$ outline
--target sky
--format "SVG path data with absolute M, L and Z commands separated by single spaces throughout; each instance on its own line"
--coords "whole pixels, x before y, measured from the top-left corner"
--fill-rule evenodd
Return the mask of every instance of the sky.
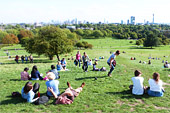
M 129 20 L 131 16 L 135 16 L 136 20 L 135 19 L 136 23 L 143 23 L 145 19 L 145 21 L 153 22 L 153 13 L 154 15 L 154 22 L 157 23 L 170 23 L 170 9 L 169 4 L 170 6 L 170 0 L 0 0 L 0 23 L 20 23 L 25 22 L 23 23 L 45 22 L 51 22 L 51 20 L 57 21 L 61 21 L 62 22 L 69 19 L 70 20 L 77 18 L 78 21 L 82 21 L 83 22 L 85 20 L 91 22 L 104 22 L 104 20 L 109 22 L 110 23 L 120 23 L 122 19 L 126 24 L 128 18 Z

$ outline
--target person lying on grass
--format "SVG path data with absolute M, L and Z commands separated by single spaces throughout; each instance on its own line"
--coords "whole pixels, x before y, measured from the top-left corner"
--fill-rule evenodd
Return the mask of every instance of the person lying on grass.
M 60 93 L 58 86 L 59 85 L 59 81 L 54 79 L 56 78 L 56 77 L 54 73 L 52 72 L 48 72 L 47 74 L 47 78 L 50 80 L 46 82 L 47 90 L 47 96 L 49 97 L 53 97 L 51 96 L 56 95 L 54 97 L 59 95 Z M 52 88 L 53 90 L 53 95 L 49 90 L 48 92 L 48 87 Z
M 75 89 L 72 88 L 69 82 L 67 82 L 67 84 L 68 88 L 66 89 L 64 93 L 61 94 L 61 95 L 57 97 L 54 92 L 53 89 L 53 88 L 48 87 L 48 89 L 53 95 L 56 99 L 55 105 L 56 104 L 69 104 L 73 103 L 75 97 L 77 97 L 81 91 L 82 91 L 84 86 L 85 86 L 85 85 L 84 81 L 79 88 Z
M 143 74 L 138 70 L 134 70 L 136 71 L 134 73 L 135 77 L 132 77 L 131 80 L 133 81 L 133 85 L 130 85 L 129 87 L 132 92 L 132 94 L 137 95 L 143 95 L 144 93 L 145 88 L 144 88 L 143 84 L 144 78 L 140 76 Z
M 23 99 L 27 100 L 27 102 L 32 103 L 36 101 L 39 97 L 35 98 L 34 98 L 36 93 L 38 93 L 36 92 L 40 90 L 39 89 L 40 85 L 37 83 L 34 84 L 34 87 L 31 82 L 27 82 L 24 87 L 23 87 L 21 91 L 21 95 Z
M 106 71 L 106 68 L 104 67 L 100 68 L 102 69 L 96 68 L 97 63 L 98 64 L 96 60 L 93 65 L 93 71 Z
M 163 83 L 161 79 L 160 81 L 160 74 L 156 72 L 154 73 L 153 73 L 152 77 L 153 75 L 153 79 L 149 79 L 149 82 L 148 80 L 150 87 L 148 89 L 148 95 L 158 97 L 162 97 L 164 93 L 164 90 L 162 86 Z

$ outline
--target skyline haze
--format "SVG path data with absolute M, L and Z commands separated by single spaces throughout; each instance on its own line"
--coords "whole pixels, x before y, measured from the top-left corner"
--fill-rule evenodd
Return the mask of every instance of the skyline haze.
M 168 10 L 170 10 L 169 3 L 170 5 L 170 1 L 166 0 L 118 0 L 64 0 L 35 0 L 37 1 L 32 0 L 26 1 L 28 0 L 0 0 L 1 5 L 0 10 L 0 23 L 20 23 L 47 22 L 51 22 L 51 20 L 57 21 L 61 21 L 62 22 L 69 19 L 70 20 L 77 18 L 78 20 L 83 21 L 85 20 L 91 22 L 100 22 L 98 21 L 104 22 L 104 20 L 108 21 L 110 23 L 120 23 L 122 19 L 126 24 L 128 19 L 130 19 L 131 16 L 135 16 L 135 22 L 140 23 L 144 23 L 144 19 L 146 21 L 152 22 L 153 20 L 153 13 L 154 15 L 154 22 L 157 23 L 170 23 L 170 15 L 168 15 Z

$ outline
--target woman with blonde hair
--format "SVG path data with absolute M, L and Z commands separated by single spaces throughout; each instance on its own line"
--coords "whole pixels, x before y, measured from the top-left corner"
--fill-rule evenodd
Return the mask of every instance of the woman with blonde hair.
M 154 73 L 153 74 L 153 79 L 149 79 L 150 90 L 149 88 L 148 93 L 148 95 L 158 97 L 162 97 L 164 92 L 164 90 L 162 86 L 163 83 L 161 79 L 160 81 L 160 74 L 156 72 Z
M 47 78 L 50 80 L 46 82 L 47 90 L 47 96 L 50 97 L 54 95 L 49 91 L 48 92 L 48 88 L 52 88 L 56 97 L 57 96 L 61 93 L 60 92 L 58 86 L 59 85 L 59 81 L 54 79 L 56 78 L 56 77 L 54 73 L 53 72 L 49 72 L 47 75 Z

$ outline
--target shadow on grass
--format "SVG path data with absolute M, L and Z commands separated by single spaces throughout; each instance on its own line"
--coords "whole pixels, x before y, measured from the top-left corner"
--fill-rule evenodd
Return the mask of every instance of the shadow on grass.
M 89 77 L 77 78 L 74 80 L 80 80 L 89 79 L 102 78 L 109 77 L 107 76 L 95 76 L 93 77 Z
M 17 63 L 13 62 L 4 63 L 0 63 L 0 65 L 4 65 L 13 64 L 30 64 L 43 63 L 51 63 L 55 61 L 51 60 L 53 61 L 47 60 L 34 60 L 34 62 L 32 63 L 29 62 L 25 63 L 27 62 L 22 63 L 22 62 Z
M 21 81 L 21 79 L 10 79 L 10 81 Z
M 170 71 L 170 69 L 168 68 L 164 68 L 163 71 Z
M 154 48 L 142 47 L 129 47 L 129 49 L 156 49 Z
M 120 97 L 123 99 L 126 99 L 124 98 L 128 99 L 132 98 L 139 99 L 145 98 L 149 98 L 150 96 L 146 94 L 142 95 L 133 95 L 130 90 L 123 90 L 125 91 L 115 92 L 106 92 L 106 94 L 115 95 L 120 95 L 118 94 L 124 95 Z
M 0 105 L 4 105 L 13 104 L 18 104 L 26 102 L 27 101 L 21 98 L 23 97 L 18 97 L 6 96 L 10 99 L 6 100 L 4 100 L 0 102 Z

